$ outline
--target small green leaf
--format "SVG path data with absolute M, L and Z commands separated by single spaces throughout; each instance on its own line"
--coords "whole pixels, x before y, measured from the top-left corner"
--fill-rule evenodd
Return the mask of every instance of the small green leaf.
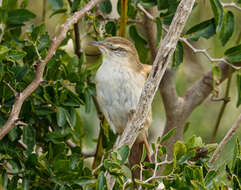
M 148 58 L 148 49 L 145 47 L 147 44 L 146 40 L 139 34 L 135 25 L 133 25 L 129 27 L 129 33 L 132 40 L 133 40 L 138 53 L 140 60 L 142 63 L 146 63 Z
M 114 22 L 110 21 L 111 22 L 107 22 L 106 26 L 105 24 L 105 29 L 107 33 L 112 35 L 113 36 L 117 35 L 116 34 L 116 29 L 117 31 L 116 26 L 116 24 Z
M 210 172 L 209 170 L 205 177 L 204 181 L 206 186 L 207 186 L 212 183 L 214 178 L 216 177 L 218 173 L 214 170 L 210 170 Z
M 180 164 L 184 163 L 186 161 L 195 156 L 195 151 L 191 151 L 189 152 L 180 158 L 177 163 Z
M 124 145 L 117 150 L 120 155 L 122 159 L 120 164 L 123 165 L 126 161 L 128 157 L 130 151 L 130 147 L 129 149 L 128 145 Z
M 187 149 L 184 143 L 179 141 L 178 141 L 174 144 L 173 153 L 173 154 L 177 161 L 178 160 L 182 157 L 182 156 L 186 154 L 187 150 Z
M 0 58 L 4 58 L 7 54 L 9 51 L 8 47 L 0 45 Z
M 25 126 L 23 130 L 23 141 L 26 146 L 27 144 L 27 152 L 30 153 L 33 151 L 36 141 L 36 132 L 35 128 L 29 125 L 27 126 Z
M 103 171 L 99 174 L 98 179 L 97 185 L 96 189 L 99 190 L 107 190 L 107 185 L 105 176 Z
M 237 97 L 237 102 L 236 107 L 239 107 L 241 103 L 241 75 L 239 72 L 237 75 L 236 83 L 238 95 L 237 94 L 238 99 Z
M 156 22 L 157 30 L 157 36 L 156 43 L 156 47 L 158 47 L 162 37 L 162 22 L 160 18 L 161 17 L 157 17 L 155 21 Z
M 220 29 L 222 25 L 223 21 L 223 8 L 219 0 L 210 0 L 211 5 L 213 13 L 214 13 L 215 23 L 216 27 L 216 31 L 217 33 Z
M 175 67 L 177 67 L 183 62 L 184 52 L 182 43 L 179 41 L 178 41 L 175 52 L 174 51 L 173 58 L 173 62 L 172 66 Z
M 26 177 L 24 177 L 23 180 L 23 188 L 24 190 L 28 190 L 29 188 L 29 179 Z
M 10 50 L 8 54 L 9 57 L 16 61 L 19 60 L 23 59 L 23 57 L 25 57 L 27 53 L 23 51 L 14 50 Z
M 26 9 L 18 9 L 16 10 L 10 11 L 8 14 L 8 22 L 12 24 L 23 24 L 21 23 L 26 22 L 30 20 L 35 18 L 36 16 L 35 14 Z
M 8 11 L 5 9 L 1 7 L 0 10 L 0 23 L 4 23 L 2 24 L 6 23 L 8 16 Z
M 137 179 L 135 179 L 135 182 L 143 187 L 149 188 L 153 188 L 156 186 L 151 183 L 144 182 Z
M 57 122 L 58 126 L 62 127 L 65 126 L 65 125 L 67 121 L 65 112 L 67 111 L 62 107 L 58 107 L 57 112 Z
M 209 20 L 207 20 L 201 23 L 196 25 L 191 28 L 186 32 L 185 37 L 186 37 L 192 40 L 196 41 L 201 37 L 208 39 L 214 35 L 216 34 L 215 25 L 215 19 L 213 18 Z
M 105 1 L 100 3 L 99 5 L 99 9 L 104 13 L 106 14 L 110 14 L 112 10 L 112 5 L 110 1 L 111 0 L 105 0 Z
M 72 4 L 72 12 L 78 11 L 76 10 L 78 9 L 80 2 L 80 0 L 74 0 Z
M 66 13 L 67 11 L 67 9 L 63 8 L 59 8 L 61 9 L 57 9 L 48 17 L 50 18 L 54 16 L 54 15 Z
M 59 8 L 63 7 L 63 0 L 48 0 L 51 5 L 55 8 Z
M 142 153 L 141 159 L 140 162 L 143 162 L 145 160 L 146 156 L 146 149 L 145 144 L 143 144 Z
M 230 11 L 228 11 L 225 15 L 224 21 L 221 29 L 220 35 L 219 37 L 223 46 L 226 44 L 232 35 L 234 31 L 234 16 L 232 12 Z
M 1 179 L 2 184 L 0 185 L 4 188 L 2 189 L 5 189 L 7 190 L 8 182 L 8 175 L 6 171 L 4 170 L 1 175 L 2 177 L 2 181 Z
M 225 58 L 230 62 L 232 63 L 239 62 L 241 61 L 241 45 L 237 45 L 239 46 L 235 46 L 231 48 L 230 48 L 227 50 L 226 50 L 224 54 L 228 57 Z
M 174 128 L 172 129 L 160 139 L 160 143 L 164 143 L 162 142 L 166 141 L 171 138 L 171 137 L 174 133 L 176 130 L 176 128 Z
M 233 175 L 232 179 L 233 185 L 233 189 L 238 190 L 240 190 L 241 188 L 241 184 L 237 176 Z

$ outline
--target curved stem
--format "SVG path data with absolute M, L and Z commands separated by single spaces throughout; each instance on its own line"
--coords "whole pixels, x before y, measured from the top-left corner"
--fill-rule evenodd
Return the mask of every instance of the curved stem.
M 230 100 L 229 98 L 230 86 L 231 86 L 232 74 L 233 73 L 231 67 L 229 67 L 229 71 L 227 84 L 225 93 L 225 97 L 223 99 L 223 103 L 219 112 L 216 122 L 212 135 L 211 142 L 214 142 L 216 139 L 217 134 L 218 130 L 219 127 L 225 110 Z

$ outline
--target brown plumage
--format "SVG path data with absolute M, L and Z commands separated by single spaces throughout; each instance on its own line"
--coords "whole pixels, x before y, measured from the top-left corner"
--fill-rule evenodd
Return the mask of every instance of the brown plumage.
M 91 42 L 91 44 L 97 46 L 103 54 L 103 62 L 96 74 L 96 85 L 97 99 L 101 109 L 110 126 L 119 134 L 122 134 L 126 126 L 129 117 L 132 111 L 136 109 L 146 78 L 151 69 L 151 66 L 141 64 L 135 47 L 129 40 L 119 37 L 110 37 L 101 42 Z M 147 132 L 152 119 L 151 111 L 145 123 L 145 126 L 140 133 L 131 149 L 129 160 L 130 165 L 132 166 L 139 163 L 142 155 L 143 146 L 145 146 L 147 154 L 146 161 L 150 161 L 150 157 L 147 139 Z M 132 172 L 134 178 L 139 178 L 139 169 Z

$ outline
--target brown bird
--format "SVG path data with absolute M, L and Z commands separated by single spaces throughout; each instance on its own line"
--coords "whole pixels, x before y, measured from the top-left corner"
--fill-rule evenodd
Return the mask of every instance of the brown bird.
M 108 37 L 104 41 L 94 42 L 90 42 L 91 45 L 97 46 L 102 53 L 103 57 L 102 64 L 98 70 L 95 77 L 97 98 L 100 108 L 108 122 L 111 128 L 115 130 L 118 134 L 122 134 L 125 128 L 132 111 L 136 109 L 146 78 L 151 69 L 151 66 L 142 64 L 139 60 L 137 51 L 134 45 L 127 39 L 120 37 Z M 151 111 L 145 123 L 145 127 L 139 134 L 135 142 L 130 151 L 129 162 L 131 166 L 139 163 L 142 155 L 143 145 L 145 146 L 147 154 L 146 161 L 150 161 L 150 156 L 147 139 L 147 131 L 152 120 Z M 139 171 L 136 169 L 133 173 L 133 178 L 139 178 Z

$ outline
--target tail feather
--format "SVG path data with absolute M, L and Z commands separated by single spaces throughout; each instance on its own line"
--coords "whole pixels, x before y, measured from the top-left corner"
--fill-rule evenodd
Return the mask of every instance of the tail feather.
M 131 168 L 136 164 L 139 164 L 141 160 L 143 152 L 143 146 L 145 147 L 146 151 L 146 156 L 145 161 L 147 162 L 151 162 L 150 153 L 147 140 L 145 137 L 143 140 L 139 140 L 137 139 L 133 145 L 130 152 L 129 161 Z M 140 169 L 138 168 L 133 170 L 132 171 L 132 175 L 133 179 L 137 178 L 138 180 L 140 177 Z

